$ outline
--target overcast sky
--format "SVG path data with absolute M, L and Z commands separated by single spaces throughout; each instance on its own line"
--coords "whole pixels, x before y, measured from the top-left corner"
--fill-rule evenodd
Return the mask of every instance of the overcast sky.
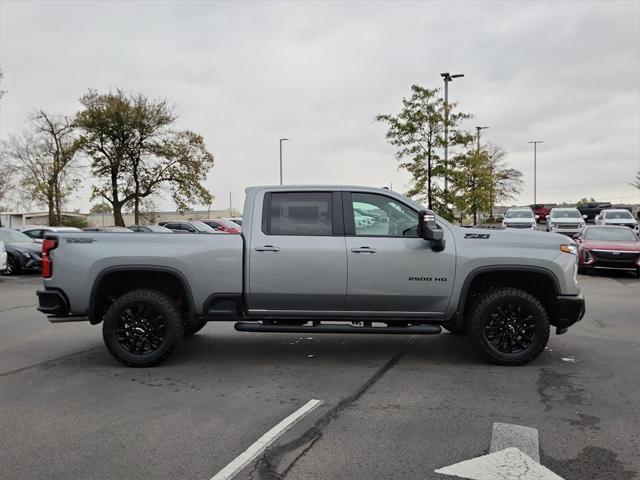
M 278 138 L 289 137 L 284 150 L 284 183 L 332 183 L 380 186 L 392 183 L 394 190 L 405 191 L 410 176 L 398 170 L 393 148 L 385 142 L 385 127 L 372 120 L 377 113 L 396 113 L 412 83 L 441 88 L 440 72 L 465 73 L 450 85 L 450 100 L 460 102 L 461 109 L 476 116 L 465 127 L 489 126 L 482 138 L 506 148 L 508 160 L 524 173 L 525 187 L 514 203 L 527 204 L 533 202 L 533 150 L 529 140 L 544 140 L 538 151 L 538 202 L 574 201 L 585 196 L 616 202 L 639 202 L 640 195 L 628 184 L 640 168 L 640 1 L 460 2 L 290 2 L 52 1 L 40 2 L 0 0 L 0 66 L 5 76 L 2 89 L 8 90 L 0 106 L 0 139 L 21 129 L 33 108 L 71 115 L 79 109 L 78 97 L 90 87 L 103 91 L 119 88 L 174 102 L 180 126 L 203 134 L 217 161 L 207 183 L 216 197 L 214 208 L 227 208 L 231 190 L 235 207 L 242 203 L 246 186 L 278 183 Z M 88 210 L 88 193 L 85 188 L 70 205 Z

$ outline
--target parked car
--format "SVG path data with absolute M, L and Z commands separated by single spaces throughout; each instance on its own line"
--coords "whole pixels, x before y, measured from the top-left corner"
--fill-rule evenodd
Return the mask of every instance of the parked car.
M 33 226 L 26 229 L 22 230 L 22 234 L 23 233 L 31 238 L 38 243 L 42 243 L 44 238 L 44 234 L 48 232 L 53 232 L 57 233 L 62 232 L 81 232 L 82 230 L 78 228 L 74 227 L 61 227 L 39 226 Z
M 575 236 L 579 234 L 586 225 L 585 219 L 576 208 L 561 208 L 557 207 L 552 209 L 547 217 L 547 231 L 559 233 L 571 236 Z
M 5 275 L 13 275 L 18 274 L 23 271 L 39 271 L 41 268 L 41 245 L 35 242 L 28 236 L 16 230 L 5 228 L 0 228 L 0 239 L 4 244 L 7 256 L 6 262 Z
M 535 215 L 531 208 L 525 207 L 512 207 L 506 211 L 502 224 L 503 228 L 524 229 L 535 230 L 537 223 Z
M 587 222 L 594 221 L 595 217 L 600 214 L 601 210 L 613 208 L 610 202 L 590 202 L 580 205 L 577 207 L 581 215 L 586 215 L 585 219 Z
M 0 274 L 3 274 L 6 268 L 7 262 L 7 256 L 5 247 L 4 243 L 1 239 L 0 242 Z
M 163 226 L 157 225 L 133 225 L 126 227 L 131 231 L 139 233 L 173 233 L 173 231 Z
M 216 233 L 221 233 L 201 221 L 193 220 L 187 221 L 168 221 L 160 222 L 159 225 L 169 229 L 176 233 L 203 233 L 207 234 Z
M 631 271 L 635 271 L 637 276 L 640 277 L 640 237 L 632 230 L 626 227 L 618 226 L 587 226 L 577 240 L 579 251 L 579 272 L 590 272 L 594 269 L 611 269 Z
M 601 212 L 596 218 L 595 224 L 600 225 L 613 225 L 629 227 L 636 231 L 636 233 L 640 233 L 639 224 L 637 220 L 633 218 L 632 213 L 625 209 L 609 209 Z
M 255 187 L 246 189 L 243 235 L 188 235 L 90 234 L 94 242 L 65 242 L 69 234 L 47 234 L 43 247 L 45 259 L 44 289 L 38 292 L 40 311 L 51 316 L 50 321 L 69 321 L 69 315 L 84 316 L 91 324 L 103 323 L 103 339 L 112 356 L 128 366 L 145 367 L 160 363 L 171 355 L 185 334 L 194 334 L 208 322 L 233 321 L 238 332 L 286 332 L 308 335 L 327 333 L 354 334 L 438 334 L 444 328 L 457 333 L 469 333 L 470 341 L 488 361 L 504 365 L 525 365 L 545 350 L 552 324 L 560 335 L 584 315 L 584 301 L 575 278 L 578 252 L 575 243 L 559 235 L 503 230 L 468 229 L 455 226 L 410 199 L 390 190 L 362 187 L 325 186 L 321 187 Z M 385 212 L 389 220 L 372 233 L 355 225 L 353 207 L 361 203 Z M 83 259 L 83 275 L 79 280 L 76 259 Z
M 240 217 L 229 217 L 227 218 L 223 218 L 226 220 L 231 221 L 238 225 L 238 226 L 242 227 L 242 218 Z
M 551 210 L 558 206 L 555 204 L 534 204 L 529 206 L 533 211 L 535 216 L 538 223 L 545 221 Z
M 101 226 L 99 227 L 87 227 L 82 229 L 83 231 L 88 232 L 102 232 L 123 233 L 131 233 L 132 231 L 126 227 L 116 226 Z
M 241 226 L 229 220 L 221 219 L 206 219 L 201 221 L 215 230 L 219 232 L 230 233 L 241 233 Z

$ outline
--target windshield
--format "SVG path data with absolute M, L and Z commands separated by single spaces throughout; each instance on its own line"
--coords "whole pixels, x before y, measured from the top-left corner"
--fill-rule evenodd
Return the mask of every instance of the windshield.
M 200 221 L 192 221 L 190 222 L 198 231 L 203 232 L 215 232 L 216 230 L 208 225 Z
M 551 217 L 555 219 L 560 218 L 582 218 L 581 214 L 576 210 L 568 210 L 566 211 L 552 211 L 551 216 Z
M 511 211 L 507 211 L 505 218 L 520 219 L 530 219 L 534 218 L 533 214 L 531 211 L 527 210 L 509 210 Z
M 588 240 L 614 241 L 627 242 L 637 242 L 638 239 L 632 230 L 625 227 L 615 227 L 613 228 L 588 228 L 585 234 L 585 239 Z
M 0 230 L 0 240 L 6 243 L 27 242 L 32 243 L 33 239 L 26 235 L 20 232 L 13 230 L 8 229 L 6 230 Z
M 630 212 L 626 211 L 609 211 L 605 213 L 605 218 L 608 219 L 631 219 L 633 218 Z

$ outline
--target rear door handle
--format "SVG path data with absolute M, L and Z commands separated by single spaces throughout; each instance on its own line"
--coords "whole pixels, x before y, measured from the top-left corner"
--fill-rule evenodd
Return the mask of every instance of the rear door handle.
M 266 245 L 262 246 L 259 246 L 255 248 L 256 251 L 263 252 L 267 251 L 270 252 L 277 252 L 281 250 L 279 249 L 281 248 L 270 245 Z
M 361 247 L 357 248 L 353 248 L 350 250 L 354 253 L 370 253 L 368 254 L 376 253 L 377 250 L 375 248 L 365 247 Z

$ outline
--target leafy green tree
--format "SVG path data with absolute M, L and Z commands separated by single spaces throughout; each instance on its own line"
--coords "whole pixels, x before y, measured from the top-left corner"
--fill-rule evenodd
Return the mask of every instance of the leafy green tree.
M 473 215 L 474 225 L 477 221 L 478 212 L 488 210 L 491 204 L 491 192 L 492 186 L 491 165 L 489 156 L 486 150 L 479 150 L 473 149 L 463 154 L 456 155 L 455 162 L 456 167 L 453 171 L 451 177 L 451 185 L 454 196 L 452 202 L 461 213 Z
M 71 227 L 82 228 L 88 227 L 88 222 L 86 217 L 80 216 L 82 217 L 72 216 L 63 216 L 61 224 L 63 226 Z
M 584 204 L 589 203 L 593 203 L 597 201 L 592 197 L 590 198 L 585 197 L 581 199 L 575 205 L 578 206 L 578 207 Z
M 489 207 L 490 215 L 493 219 L 493 209 L 496 203 L 503 202 L 515 198 L 520 191 L 523 183 L 522 178 L 522 172 L 517 169 L 510 167 L 505 161 L 505 153 L 503 149 L 495 144 L 489 143 L 486 148 L 486 153 L 488 157 L 491 178 L 490 197 L 490 205 Z
M 46 206 L 48 210 L 48 221 L 51 226 L 61 225 L 63 205 L 67 198 L 77 187 L 79 182 L 78 175 L 77 153 L 79 146 L 73 123 L 69 118 L 50 115 L 43 111 L 39 111 L 32 117 L 30 127 L 19 135 L 11 135 L 7 141 L 3 143 L 3 154 L 13 166 L 23 195 L 37 204 Z
M 410 98 L 402 98 L 402 110 L 397 114 L 380 114 L 375 117 L 377 121 L 386 123 L 388 127 L 386 138 L 389 143 L 397 148 L 396 158 L 399 162 L 399 167 L 407 170 L 412 176 L 412 183 L 407 195 L 426 201 L 429 208 L 435 209 L 445 216 L 450 216 L 444 210 L 448 201 L 437 179 L 444 178 L 446 170 L 440 154 L 444 144 L 445 106 L 439 89 L 429 89 L 416 85 L 412 85 Z M 452 134 L 449 140 L 449 149 L 453 152 L 457 147 L 468 145 L 472 138 L 463 132 L 455 132 L 456 127 L 465 119 L 471 118 L 471 115 L 454 111 L 455 104 L 449 103 L 448 129 Z M 456 167 L 451 161 L 448 170 L 452 170 Z
M 116 225 L 124 226 L 122 211 L 124 206 L 132 203 L 136 225 L 140 220 L 140 204 L 146 198 L 166 189 L 179 209 L 185 209 L 189 203 L 209 204 L 212 197 L 203 184 L 214 163 L 213 155 L 207 150 L 202 136 L 189 131 L 176 131 L 172 129 L 176 116 L 165 100 L 153 101 L 141 94 L 128 95 L 119 90 L 104 95 L 91 90 L 79 99 L 84 108 L 76 115 L 76 121 L 83 133 L 81 138 L 83 149 L 92 160 L 91 167 L 92 173 L 99 183 L 93 187 L 92 198 L 102 197 L 112 205 Z
M 113 212 L 113 210 L 111 206 L 105 203 L 98 203 L 93 205 L 92 205 L 89 212 L 91 214 L 109 214 Z

